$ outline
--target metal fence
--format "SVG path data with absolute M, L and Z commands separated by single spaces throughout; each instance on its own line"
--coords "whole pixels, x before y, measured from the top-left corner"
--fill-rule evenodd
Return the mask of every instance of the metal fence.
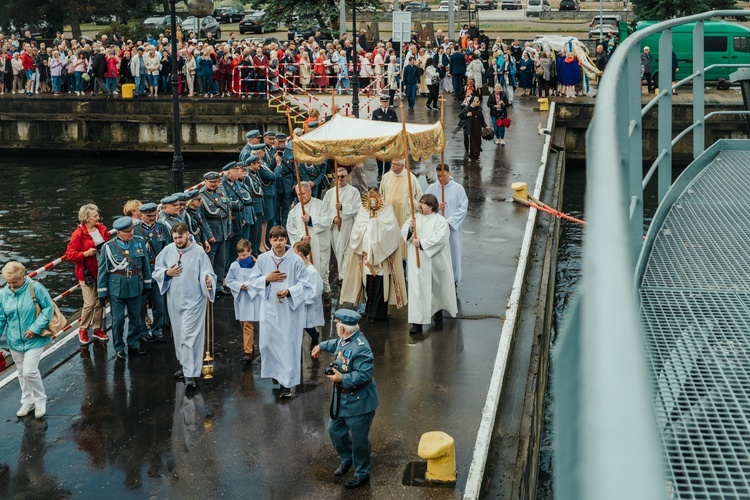
M 647 368 L 634 283 L 634 264 L 641 251 L 644 233 L 643 190 L 655 173 L 658 181 L 658 201 L 663 200 L 672 183 L 672 147 L 692 132 L 694 158 L 704 152 L 705 123 L 713 114 L 705 115 L 704 84 L 704 53 L 703 21 L 713 17 L 746 17 L 749 11 L 718 11 L 667 21 L 637 32 L 620 45 L 607 66 L 598 92 L 595 112 L 587 134 L 587 160 L 586 229 L 581 263 L 582 279 L 577 298 L 556 348 L 555 371 L 552 381 L 555 404 L 555 497 L 562 499 L 654 499 L 668 497 L 668 485 L 664 480 L 664 458 L 658 435 L 652 399 L 652 387 Z M 693 33 L 694 72 L 675 84 L 674 88 L 693 82 L 693 123 L 676 137 L 672 137 L 672 89 L 671 76 L 672 28 L 694 22 L 696 26 Z M 660 32 L 659 92 L 649 104 L 642 106 L 640 48 L 641 40 Z M 658 156 L 644 178 L 642 159 L 642 117 L 654 106 L 658 106 Z

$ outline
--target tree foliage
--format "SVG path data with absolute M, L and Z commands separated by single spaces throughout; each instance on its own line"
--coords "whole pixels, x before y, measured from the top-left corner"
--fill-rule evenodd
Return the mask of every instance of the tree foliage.
M 266 0 L 249 0 L 252 7 L 266 12 L 266 20 L 272 23 L 283 23 L 287 26 L 304 27 L 312 26 L 319 27 L 324 31 L 338 32 L 339 26 L 339 0 L 275 0 L 269 4 Z M 383 10 L 383 5 L 381 0 L 356 0 L 357 10 Z M 352 0 L 346 0 L 347 10 L 351 12 Z
M 736 0 L 637 0 L 633 5 L 633 9 L 636 15 L 639 20 L 652 20 L 659 21 L 691 15 L 713 10 L 723 10 L 736 8 Z

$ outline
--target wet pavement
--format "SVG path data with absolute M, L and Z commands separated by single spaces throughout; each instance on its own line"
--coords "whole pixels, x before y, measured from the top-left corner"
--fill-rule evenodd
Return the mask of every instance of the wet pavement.
M 20 391 L 15 381 L 0 391 L 0 498 L 325 498 L 459 498 L 465 483 L 516 265 L 528 212 L 509 202 L 511 182 L 526 181 L 533 187 L 544 140 L 537 135 L 537 125 L 548 118 L 537 110 L 536 100 L 517 98 L 509 113 L 513 121 L 505 149 L 486 141 L 479 164 L 465 162 L 462 131 L 456 127 L 458 104 L 448 95 L 446 111 L 447 157 L 454 179 L 466 187 L 470 209 L 464 226 L 464 282 L 458 290 L 459 318 L 445 320 L 441 328 L 429 327 L 421 336 L 409 336 L 406 308 L 395 312 L 388 323 L 362 326 L 375 354 L 375 374 L 380 400 L 372 429 L 373 465 L 371 484 L 350 493 L 331 474 L 338 462 L 326 431 L 332 386 L 322 373 L 331 356 L 324 354 L 318 362 L 303 354 L 303 384 L 291 400 L 279 400 L 270 380 L 260 378 L 260 365 L 241 366 L 241 330 L 232 315 L 230 298 L 218 299 L 215 310 L 217 335 L 215 377 L 202 383 L 194 396 L 186 397 L 183 384 L 171 378 L 177 366 L 172 343 L 148 345 L 148 356 L 116 362 L 111 346 L 94 345 L 79 351 L 74 341 L 41 362 L 48 397 L 47 416 L 42 420 L 16 419 Z M 455 438 L 459 480 L 455 489 L 403 487 L 402 473 L 409 462 L 420 460 L 416 453 L 421 434 L 434 430 L 443 430 Z M 438 121 L 440 112 L 428 112 L 421 97 L 409 122 Z M 415 171 L 434 179 L 434 166 L 417 165 Z M 368 165 L 368 179 L 374 180 L 374 165 Z M 330 325 L 325 326 L 323 338 L 331 338 Z

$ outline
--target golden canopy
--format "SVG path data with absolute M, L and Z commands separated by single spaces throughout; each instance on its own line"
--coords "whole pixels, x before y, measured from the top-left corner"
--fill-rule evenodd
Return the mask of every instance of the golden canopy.
M 292 140 L 294 157 L 300 162 L 316 164 L 332 158 L 342 165 L 355 165 L 370 157 L 388 161 L 405 157 L 401 123 L 374 121 L 347 117 L 337 114 L 329 121 L 301 137 L 296 137 Z M 447 142 L 440 121 L 434 124 L 428 125 L 406 123 L 406 131 L 410 156 L 417 160 L 424 160 L 443 151 Z

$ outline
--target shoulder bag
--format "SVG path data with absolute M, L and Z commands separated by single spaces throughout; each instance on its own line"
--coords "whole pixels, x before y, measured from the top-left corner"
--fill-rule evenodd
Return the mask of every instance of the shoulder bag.
M 41 336 L 44 337 L 56 336 L 60 332 L 67 326 L 67 321 L 64 315 L 60 311 L 56 303 L 52 300 L 53 310 L 53 315 L 47 327 L 42 331 Z M 35 306 L 35 316 L 38 317 L 41 312 L 41 307 L 36 297 L 34 289 L 34 281 L 30 279 L 30 293 Z

